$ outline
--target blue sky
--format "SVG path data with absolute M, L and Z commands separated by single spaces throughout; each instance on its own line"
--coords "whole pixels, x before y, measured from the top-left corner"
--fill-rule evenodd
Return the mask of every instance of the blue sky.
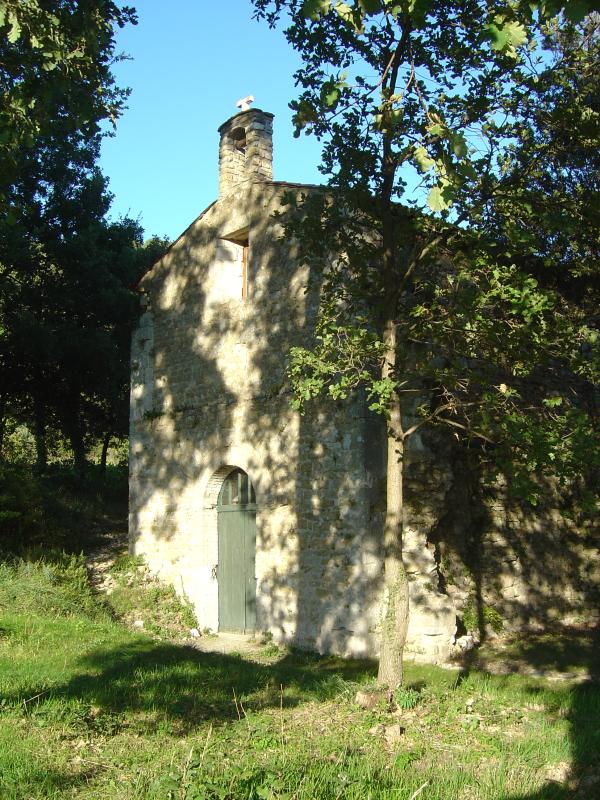
M 100 167 L 110 180 L 110 189 L 114 196 L 111 216 L 128 215 L 139 219 L 148 236 L 155 234 L 175 238 L 217 195 L 218 126 L 236 112 L 235 101 L 251 93 L 256 97 L 255 106 L 274 113 L 274 179 L 313 183 L 322 181 L 317 169 L 320 159 L 320 144 L 310 137 L 293 138 L 289 102 L 297 93 L 292 76 L 299 62 L 280 30 L 273 30 L 253 20 L 250 0 L 132 0 L 138 12 L 139 24 L 118 32 L 118 49 L 132 58 L 114 66 L 118 85 L 131 87 L 128 109 L 117 123 L 116 135 L 104 142 Z

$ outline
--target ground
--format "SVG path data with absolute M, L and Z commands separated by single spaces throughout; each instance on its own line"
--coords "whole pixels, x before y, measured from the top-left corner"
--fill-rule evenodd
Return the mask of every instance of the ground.
M 453 671 L 408 664 L 406 684 L 389 704 L 382 698 L 369 711 L 357 703 L 357 693 L 369 694 L 377 671 L 374 664 L 281 650 L 272 644 L 194 635 L 191 611 L 149 575 L 144 565 L 124 554 L 122 532 L 100 540 L 88 557 L 91 581 L 81 559 L 56 555 L 42 560 L 17 560 L 0 565 L 0 792 L 1 800 L 82 799 L 161 800 L 212 798 L 290 800 L 366 798 L 441 800 L 558 800 L 600 796 L 600 697 L 592 639 L 583 632 L 539 635 L 536 639 L 496 642 L 469 664 Z M 527 665 L 533 674 L 490 674 Z

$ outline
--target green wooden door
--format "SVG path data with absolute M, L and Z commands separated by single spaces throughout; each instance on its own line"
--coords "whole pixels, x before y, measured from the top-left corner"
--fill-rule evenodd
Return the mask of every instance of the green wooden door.
M 256 624 L 256 588 L 255 565 L 256 517 L 256 502 L 254 490 L 247 474 L 239 468 L 228 475 L 222 486 L 218 500 L 218 578 L 219 600 L 219 630 L 253 632 Z

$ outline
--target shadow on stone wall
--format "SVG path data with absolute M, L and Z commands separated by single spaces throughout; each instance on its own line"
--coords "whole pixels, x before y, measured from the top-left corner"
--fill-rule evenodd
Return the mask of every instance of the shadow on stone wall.
M 264 549 L 281 551 L 283 539 L 290 552 L 270 568 L 259 588 L 260 616 L 281 639 L 302 647 L 353 655 L 373 654 L 378 646 L 379 605 L 382 588 L 382 537 L 385 490 L 385 432 L 383 420 L 368 411 L 362 397 L 342 403 L 327 399 L 310 402 L 301 418 L 290 412 L 290 388 L 284 371 L 290 346 L 311 342 L 320 289 L 320 276 L 313 273 L 306 289 L 306 270 L 297 263 L 294 243 L 280 238 L 281 230 L 270 217 L 257 214 L 251 224 L 253 252 L 265 279 L 251 301 L 254 305 L 252 367 L 262 396 L 248 406 L 247 429 L 248 439 L 262 442 L 282 434 L 281 425 L 298 425 L 295 440 L 287 461 L 267 452 L 260 463 L 249 464 L 250 473 L 267 472 L 271 491 L 258 498 L 275 518 L 281 512 L 281 525 L 264 526 L 258 535 Z M 427 543 L 423 532 L 414 543 L 414 578 L 420 580 L 420 591 L 413 592 L 413 607 L 428 617 L 433 637 L 440 636 L 434 618 L 448 616 L 438 584 L 434 559 L 416 554 Z M 438 485 L 422 495 L 420 505 L 430 527 L 437 520 L 444 493 Z M 429 464 L 427 471 L 432 481 L 439 483 L 439 472 Z M 414 517 L 414 527 L 424 529 L 419 516 Z M 288 312 L 277 314 L 273 301 Z
M 244 440 L 257 445 L 244 466 L 255 484 L 263 525 L 257 536 L 263 550 L 283 554 L 262 577 L 263 584 L 259 589 L 259 619 L 287 642 L 324 651 L 373 653 L 374 627 L 363 614 L 366 597 L 379 590 L 380 576 L 377 564 L 380 532 L 377 523 L 367 526 L 369 499 L 362 472 L 365 444 L 360 408 L 355 406 L 349 423 L 347 406 L 333 402 L 311 407 L 302 419 L 290 408 L 290 392 L 285 373 L 286 356 L 292 344 L 305 344 L 310 337 L 320 285 L 315 280 L 305 296 L 306 272 L 293 256 L 294 242 L 275 241 L 277 225 L 260 204 L 249 210 L 247 221 L 251 230 L 250 315 L 239 314 L 239 303 L 221 304 L 218 315 L 207 313 L 207 299 L 197 265 L 199 251 L 203 262 L 223 231 L 204 222 L 191 228 L 173 250 L 171 264 L 148 276 L 145 283 L 154 320 L 154 397 L 146 398 L 149 409 L 133 426 L 139 452 L 132 454 L 130 527 L 134 534 L 150 527 L 155 549 L 173 561 L 184 557 L 191 540 L 178 543 L 177 529 L 190 491 L 198 493 L 201 473 L 210 462 L 215 470 L 227 463 L 236 406 L 244 406 Z M 232 388 L 222 371 L 223 337 L 227 332 L 249 347 L 248 383 Z M 198 345 L 198 330 L 202 330 L 202 347 Z M 203 502 L 195 497 L 196 512 Z M 147 536 L 142 551 L 148 556 Z
M 485 485 L 478 453 L 451 444 L 439 431 L 433 431 L 431 437 L 442 459 L 452 466 L 452 478 L 439 522 L 428 538 L 435 549 L 445 590 L 451 594 L 457 607 L 464 610 L 470 618 L 476 617 L 480 641 L 485 640 L 494 623 L 507 631 L 522 629 L 557 628 L 574 624 L 596 622 L 600 611 L 600 571 L 597 555 L 600 544 L 600 534 L 588 523 L 582 526 L 568 513 L 566 491 L 561 496 L 550 480 L 541 481 L 545 500 L 536 507 L 510 496 L 506 480 L 500 480 L 492 487 Z
M 184 239 L 176 243 L 166 257 L 168 264 L 174 250 L 177 254 L 168 272 L 172 287 L 169 303 L 156 303 L 152 296 L 167 273 L 165 269 L 148 277 L 143 291 L 151 296 L 150 310 L 153 317 L 154 343 L 150 357 L 154 364 L 154 389 L 152 398 L 141 396 L 140 401 L 149 408 L 135 421 L 132 432 L 139 443 L 139 451 L 130 458 L 130 531 L 135 537 L 145 526 L 144 511 L 152 507 L 157 497 L 161 498 L 162 512 L 152 520 L 152 532 L 158 540 L 169 541 L 175 537 L 177 530 L 177 518 L 185 493 L 198 482 L 202 467 L 195 430 L 208 428 L 209 432 L 202 441 L 202 448 L 217 452 L 224 451 L 230 425 L 231 407 L 235 397 L 224 383 L 215 357 L 207 357 L 207 350 L 198 345 L 198 332 L 202 325 L 205 335 L 217 343 L 227 320 L 224 316 L 214 321 L 209 329 L 206 325 L 206 295 L 197 271 L 191 268 L 198 248 L 215 246 L 216 231 L 208 226 L 197 228 L 191 226 Z M 213 424 L 207 427 L 204 421 L 207 413 L 213 418 Z
M 372 653 L 377 640 L 377 606 L 381 589 L 381 552 L 385 466 L 383 425 L 358 401 L 342 403 L 327 400 L 309 405 L 303 418 L 292 412 L 285 368 L 289 347 L 310 341 L 320 286 L 316 275 L 305 294 L 306 271 L 295 259 L 294 243 L 281 238 L 281 227 L 271 216 L 265 193 L 257 189 L 243 222 L 251 228 L 250 305 L 223 303 L 209 312 L 201 264 L 215 257 L 217 238 L 225 233 L 205 219 L 192 226 L 173 249 L 171 267 L 146 278 L 151 293 L 164 282 L 163 301 L 153 302 L 155 393 L 150 409 L 136 424 L 143 447 L 132 460 L 131 530 L 138 531 L 146 524 L 141 515 L 159 496 L 161 509 L 151 521 L 158 548 L 169 543 L 171 559 L 185 558 L 191 540 L 175 543 L 180 518 L 200 513 L 199 480 L 208 463 L 215 471 L 227 463 L 237 406 L 244 408 L 244 438 L 252 446 L 246 467 L 255 485 L 263 525 L 258 532 L 261 548 L 274 555 L 259 590 L 259 617 L 285 641 L 334 652 Z M 482 638 L 491 608 L 506 622 L 548 624 L 580 613 L 593 598 L 598 576 L 579 540 L 575 525 L 550 505 L 533 510 L 511 504 L 501 491 L 484 493 L 474 454 L 459 450 L 437 431 L 411 441 L 406 473 L 406 517 L 412 610 L 429 625 L 431 639 L 447 636 L 452 606 L 475 613 Z M 226 338 L 247 352 L 249 366 L 235 387 L 223 371 L 223 343 Z
M 269 475 L 269 490 L 258 498 L 272 522 L 258 532 L 262 548 L 283 554 L 279 563 L 272 563 L 259 588 L 259 616 L 278 638 L 303 648 L 354 654 L 373 652 L 374 631 L 365 608 L 365 599 L 378 592 L 381 573 L 373 571 L 373 560 L 379 558 L 380 532 L 376 525 L 367 526 L 370 488 L 364 485 L 364 427 L 361 406 L 330 402 L 311 403 L 302 417 L 290 409 L 291 394 L 286 375 L 287 354 L 293 345 L 306 345 L 311 339 L 320 288 L 320 278 L 314 274 L 307 288 L 306 269 L 297 263 L 294 243 L 280 237 L 271 218 L 258 215 L 252 224 L 255 257 L 264 276 L 258 293 L 250 299 L 254 304 L 252 370 L 262 395 L 248 407 L 247 434 L 250 441 L 263 441 L 284 436 L 284 426 L 293 426 L 295 438 L 287 457 L 274 449 L 263 453 L 260 463 L 248 466 Z M 277 315 L 273 302 L 287 310 Z

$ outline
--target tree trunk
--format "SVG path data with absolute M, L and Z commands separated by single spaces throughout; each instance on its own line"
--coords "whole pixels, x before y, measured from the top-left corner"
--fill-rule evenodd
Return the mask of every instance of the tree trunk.
M 0 462 L 2 459 L 5 433 L 6 431 L 6 424 L 7 420 L 5 411 L 6 409 L 6 404 L 3 397 L 0 401 Z
M 107 459 L 107 453 L 110 443 L 112 436 L 110 432 L 106 432 L 104 436 L 102 447 L 100 463 L 100 471 L 103 477 L 106 473 Z
M 75 401 L 69 409 L 69 417 L 66 427 L 73 456 L 73 463 L 76 474 L 82 478 L 85 474 L 87 465 L 86 458 L 84 440 L 79 407 L 79 399 L 75 397 Z
M 403 652 L 408 625 L 409 611 L 408 580 L 403 558 L 403 462 L 404 440 L 400 396 L 395 390 L 390 398 L 387 438 L 386 513 L 384 527 L 384 596 L 382 606 L 382 627 L 378 682 L 392 691 L 402 684 L 403 677 Z M 384 101 L 384 116 L 387 120 L 382 143 L 382 184 L 380 193 L 382 232 L 382 264 L 383 294 L 380 321 L 385 353 L 381 374 L 382 379 L 397 382 L 397 324 L 398 302 L 401 292 L 401 277 L 397 270 L 396 231 L 392 200 L 398 159 L 393 147 L 393 122 L 390 118 L 390 105 L 387 99 L 395 92 L 400 63 L 405 55 L 411 29 L 410 21 L 403 19 L 402 36 L 398 42 L 382 82 L 382 97 Z
M 382 612 L 382 627 L 378 682 L 392 691 L 403 682 L 403 654 L 409 619 L 409 602 L 408 579 L 403 559 L 403 457 L 404 447 L 400 400 L 398 394 L 394 393 L 390 402 L 387 429 L 387 464 L 386 513 L 384 527 L 384 596 Z M 390 378 L 394 375 L 396 358 L 396 323 L 391 319 L 386 322 L 384 337 L 388 354 L 382 369 L 382 379 Z
M 69 437 L 73 454 L 73 461 L 76 474 L 83 478 L 86 471 L 86 465 L 85 450 L 82 433 L 79 426 L 74 426 L 70 433 Z
M 37 398 L 34 403 L 34 432 L 36 451 L 36 470 L 41 473 L 47 470 L 47 453 L 46 430 L 46 424 L 45 409 L 42 402 Z

